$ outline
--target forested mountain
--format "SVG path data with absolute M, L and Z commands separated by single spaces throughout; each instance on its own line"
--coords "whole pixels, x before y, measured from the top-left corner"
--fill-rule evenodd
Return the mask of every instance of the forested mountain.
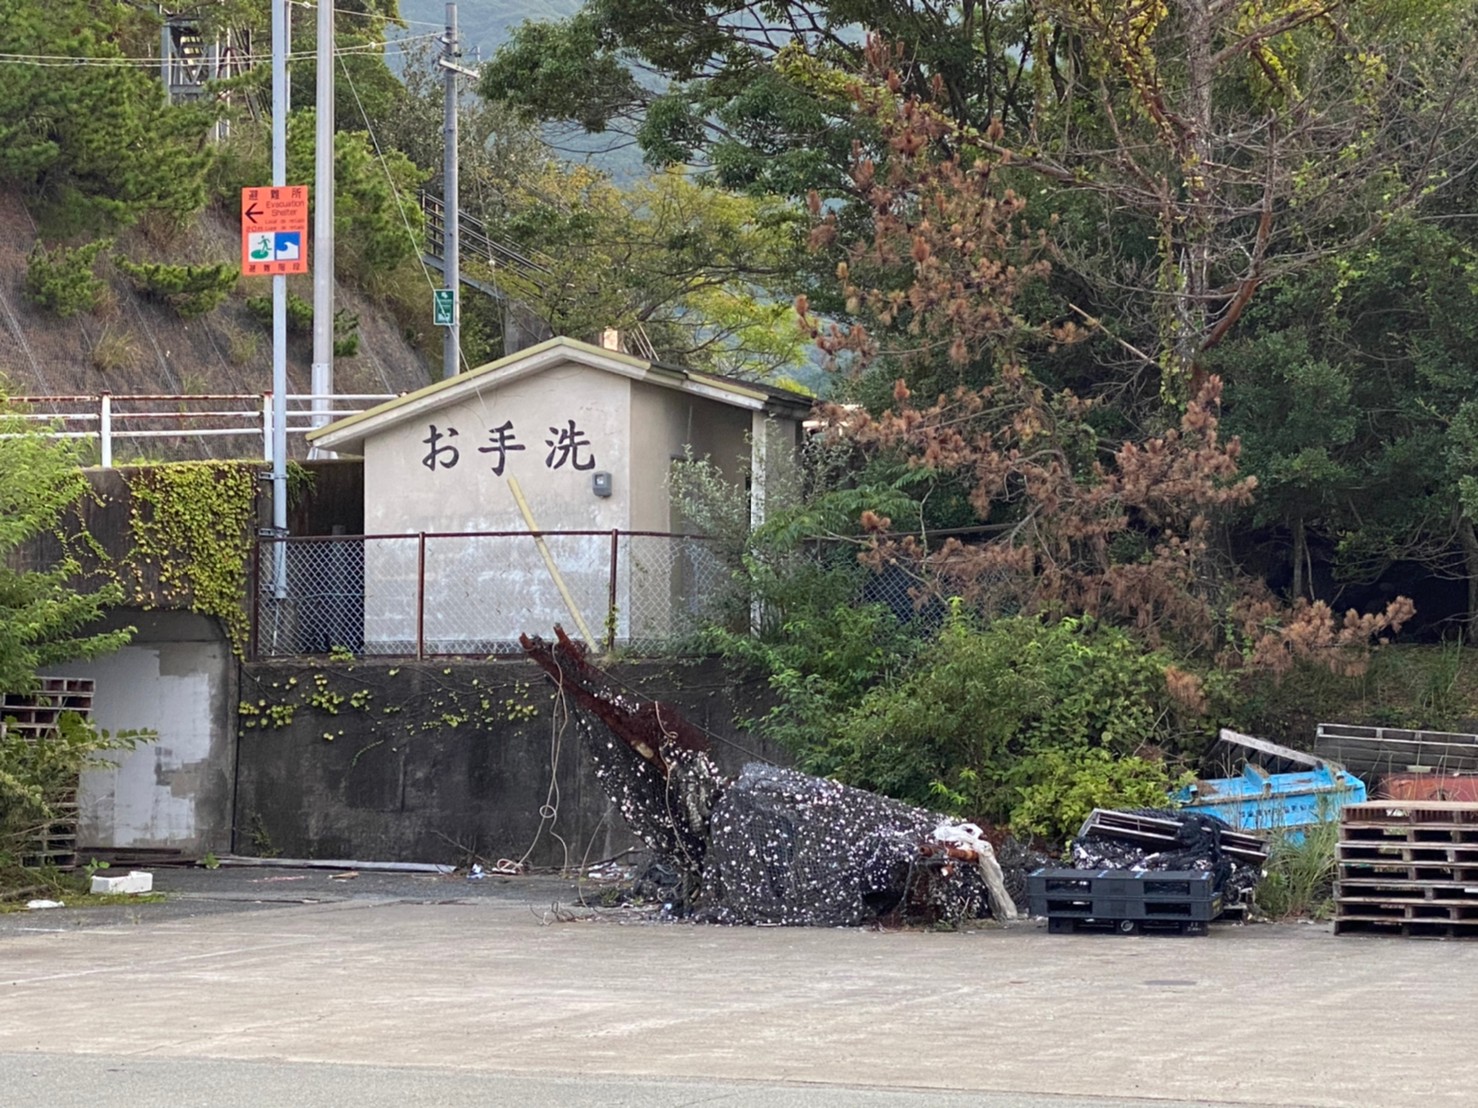
M 525 22 L 560 19 L 572 15 L 579 8 L 579 0 L 458 0 L 459 29 L 469 58 L 489 58 L 495 49 L 508 41 L 513 30 Z M 409 25 L 418 30 L 430 25 L 444 25 L 446 0 L 400 0 L 400 14 Z
M 1158 432 L 1217 375 L 1225 428 L 1240 435 L 1239 467 L 1259 481 L 1237 528 L 1239 551 L 1295 596 L 1371 598 L 1357 587 L 1400 564 L 1464 582 L 1467 610 L 1478 620 L 1477 406 L 1463 324 L 1474 289 L 1475 44 L 1472 0 L 1343 0 L 1317 7 L 1277 1 L 1232 7 L 1194 0 L 1158 7 L 1031 0 L 985 6 L 824 0 L 793 4 L 590 0 L 571 18 L 517 29 L 484 70 L 484 94 L 538 117 L 633 133 L 650 162 L 692 166 L 719 187 L 806 201 L 820 217 L 814 280 L 804 287 L 822 345 L 857 368 L 856 399 L 883 410 L 901 377 L 921 405 L 951 388 L 994 390 L 1007 366 L 1046 388 L 1094 398 L 1093 432 L 1109 442 Z M 956 523 L 1001 521 L 1014 513 L 994 492 L 958 493 Z M 977 415 L 960 425 L 998 437 Z M 954 466 L 986 465 L 967 451 Z

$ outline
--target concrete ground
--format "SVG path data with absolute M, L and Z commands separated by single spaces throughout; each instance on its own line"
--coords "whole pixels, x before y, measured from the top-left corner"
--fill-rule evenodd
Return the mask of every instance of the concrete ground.
M 756 1105 L 1111 1108 L 1149 1104 L 1468 1106 L 1478 1101 L 1477 944 L 1340 936 L 1318 926 L 1217 926 L 1208 938 L 1057 936 L 1034 924 L 951 933 L 703 927 L 615 917 L 581 918 L 573 885 L 551 880 L 488 882 L 369 877 L 333 882 L 325 873 L 256 871 L 157 875 L 178 890 L 171 902 L 88 913 L 66 910 L 0 918 L 0 1103 L 67 1105 L 302 1104 Z

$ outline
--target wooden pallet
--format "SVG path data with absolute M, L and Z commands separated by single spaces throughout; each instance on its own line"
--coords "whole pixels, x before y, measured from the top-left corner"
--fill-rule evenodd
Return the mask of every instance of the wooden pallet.
M 1452 922 L 1470 922 L 1478 924 L 1478 900 L 1459 900 L 1435 898 L 1420 901 L 1371 895 L 1345 897 L 1336 907 L 1336 919 L 1385 920 L 1434 920 Z
M 1374 865 L 1341 863 L 1338 879 L 1345 883 L 1358 882 L 1368 885 L 1453 885 L 1462 888 L 1478 888 L 1478 866 L 1409 866 L 1403 863 L 1389 863 Z
M 40 832 L 28 847 L 22 858 L 22 865 L 29 867 L 50 866 L 67 871 L 77 868 L 78 808 L 77 801 L 73 800 L 53 806 L 57 813 L 58 818 Z
M 1334 930 L 1335 935 L 1358 934 L 1396 935 L 1407 937 L 1466 939 L 1478 938 L 1478 920 L 1464 922 L 1431 920 L 1369 919 L 1347 917 L 1335 919 Z
M 1478 841 L 1470 842 L 1462 840 L 1425 838 L 1401 840 L 1387 839 L 1376 841 L 1342 838 L 1339 845 L 1339 860 L 1353 862 L 1372 862 L 1400 861 L 1409 863 L 1462 864 L 1478 865 Z
M 1449 879 L 1405 879 L 1399 876 L 1367 877 L 1352 878 L 1341 875 L 1335 884 L 1336 899 L 1342 894 L 1419 902 L 1438 899 L 1478 904 L 1478 883 L 1455 882 Z
M 87 720 L 92 714 L 95 682 L 92 678 L 42 677 L 35 691 L 22 694 L 12 693 L 0 694 L 0 733 L 18 734 L 34 742 L 46 742 L 55 731 L 64 713 L 73 712 Z M 78 816 L 76 795 L 74 790 L 71 796 L 55 806 L 58 818 L 40 832 L 21 858 L 26 866 L 53 866 L 64 871 L 77 867 Z
M 1341 827 L 1396 827 L 1417 824 L 1433 824 L 1478 827 L 1478 803 L 1457 801 L 1415 801 L 1387 799 L 1348 805 L 1342 810 Z
M 1385 800 L 1347 806 L 1342 812 L 1335 893 L 1335 934 L 1365 933 L 1478 939 L 1478 803 L 1460 802 Z

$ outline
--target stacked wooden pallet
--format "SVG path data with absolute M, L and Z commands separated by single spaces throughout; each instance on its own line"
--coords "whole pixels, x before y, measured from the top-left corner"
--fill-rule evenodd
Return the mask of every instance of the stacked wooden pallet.
M 55 731 L 63 713 L 74 712 L 85 719 L 91 716 L 95 682 L 88 678 L 42 677 L 38 689 L 24 694 L 0 694 L 0 733 L 18 734 L 32 741 L 46 742 Z M 75 868 L 77 861 L 78 818 L 75 786 L 67 796 L 53 806 L 58 818 L 39 833 L 32 847 L 22 860 L 27 865 L 48 865 L 63 869 Z
M 1342 811 L 1336 889 L 1335 934 L 1378 933 L 1441 937 L 1478 937 L 1478 802 L 1383 800 L 1348 806 Z

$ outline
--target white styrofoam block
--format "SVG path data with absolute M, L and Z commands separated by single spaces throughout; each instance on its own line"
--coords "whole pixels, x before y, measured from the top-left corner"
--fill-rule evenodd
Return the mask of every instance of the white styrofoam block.
M 131 871 L 127 875 L 115 876 L 94 875 L 91 880 L 90 893 L 95 894 L 139 894 L 152 892 L 152 873 L 143 871 Z

